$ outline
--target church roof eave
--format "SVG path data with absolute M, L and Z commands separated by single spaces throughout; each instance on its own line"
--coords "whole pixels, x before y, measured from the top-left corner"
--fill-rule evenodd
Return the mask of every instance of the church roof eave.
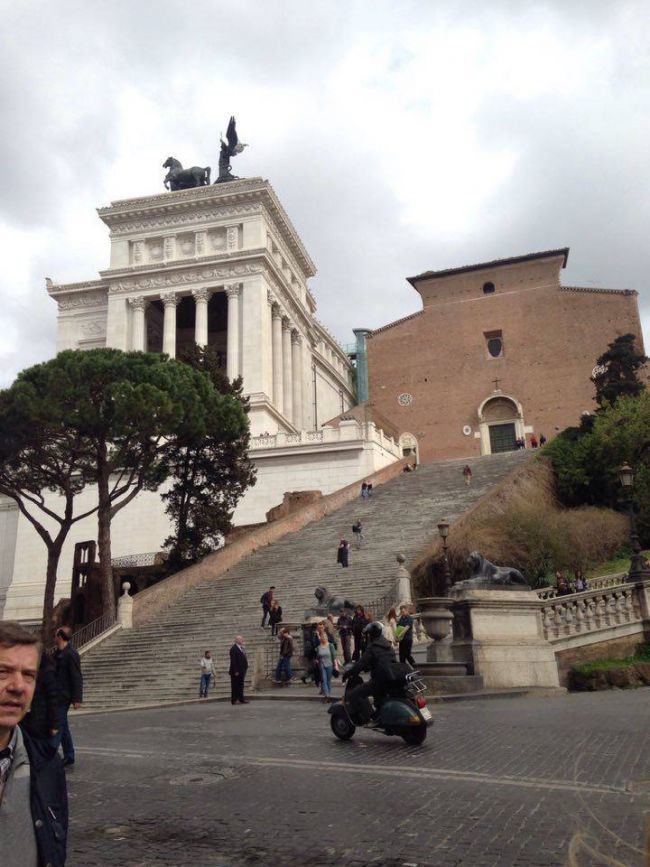
M 432 278 L 436 279 L 474 271 L 486 270 L 497 267 L 501 267 L 539 259 L 552 258 L 562 256 L 563 260 L 562 268 L 566 268 L 570 247 L 565 247 L 545 251 L 537 252 L 480 263 L 435 271 L 427 271 L 412 277 L 406 277 L 407 281 L 415 288 L 419 281 Z

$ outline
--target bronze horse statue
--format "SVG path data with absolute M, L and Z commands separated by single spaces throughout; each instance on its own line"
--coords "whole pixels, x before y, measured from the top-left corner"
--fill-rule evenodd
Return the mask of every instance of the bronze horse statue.
M 180 161 L 170 156 L 163 164 L 163 168 L 169 168 L 168 173 L 164 180 L 165 187 L 171 191 L 187 189 L 210 184 L 211 167 L 207 167 L 203 168 L 196 166 L 184 170 Z

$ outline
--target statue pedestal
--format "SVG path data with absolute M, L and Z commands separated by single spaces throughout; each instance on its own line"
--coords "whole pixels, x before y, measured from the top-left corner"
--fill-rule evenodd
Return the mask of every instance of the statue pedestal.
M 452 603 L 451 608 L 454 615 L 452 653 L 455 661 L 465 663 L 470 674 L 482 676 L 485 688 L 493 689 L 519 687 L 560 688 L 558 670 L 552 646 L 543 637 L 541 617 L 541 602 L 534 591 L 516 590 L 467 589 Z

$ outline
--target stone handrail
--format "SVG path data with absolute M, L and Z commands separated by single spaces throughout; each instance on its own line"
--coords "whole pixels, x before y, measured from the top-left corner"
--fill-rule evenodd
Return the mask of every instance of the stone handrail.
M 587 586 L 587 592 L 592 590 L 605 589 L 617 586 L 625 582 L 628 573 L 622 572 L 620 573 L 614 573 L 586 580 Z M 575 597 L 580 593 L 559 594 L 556 587 L 549 586 L 541 588 L 536 591 L 539 598 L 543 600 L 558 598 L 566 599 L 568 596 Z
M 641 623 L 647 616 L 646 608 L 648 588 L 643 582 L 622 584 L 619 580 L 618 585 L 600 589 L 593 589 L 579 593 L 543 600 L 542 605 L 542 626 L 544 637 L 552 644 L 571 637 L 610 629 L 627 624 Z

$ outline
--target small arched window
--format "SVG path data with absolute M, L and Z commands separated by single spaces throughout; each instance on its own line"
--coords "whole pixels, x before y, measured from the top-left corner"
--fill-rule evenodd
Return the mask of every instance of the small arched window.
M 494 283 L 490 282 L 485 282 L 487 283 L 484 283 L 482 288 L 484 294 L 493 294 L 495 291 L 495 287 Z

